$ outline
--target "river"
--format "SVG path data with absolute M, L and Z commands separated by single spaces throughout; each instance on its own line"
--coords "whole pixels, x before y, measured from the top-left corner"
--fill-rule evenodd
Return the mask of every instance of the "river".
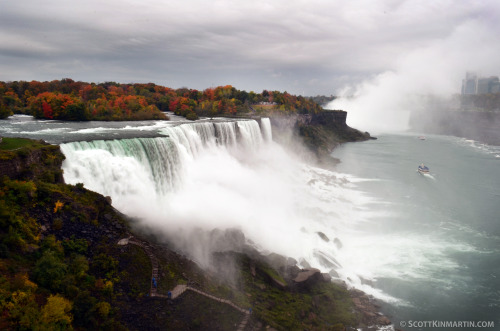
M 344 144 L 332 154 L 343 161 L 337 169 L 368 180 L 357 183 L 356 189 L 378 199 L 369 209 L 379 214 L 361 227 L 359 241 L 351 251 L 352 259 L 358 260 L 358 274 L 370 273 L 374 286 L 397 300 L 385 304 L 384 309 L 396 322 L 421 321 L 494 321 L 496 326 L 500 325 L 500 148 L 461 138 L 433 135 L 421 141 L 416 134 L 379 135 L 378 140 L 357 144 Z M 421 175 L 415 171 L 420 163 L 425 163 L 431 170 L 430 175 Z
M 300 267 L 315 267 L 379 299 L 384 313 L 390 317 L 397 327 L 409 321 L 492 321 L 499 325 L 500 283 L 500 148 L 459 138 L 437 135 L 419 139 L 417 134 L 404 133 L 379 135 L 377 140 L 345 144 L 335 150 L 333 156 L 342 160 L 335 172 L 314 167 L 273 141 L 270 121 L 223 120 L 211 121 L 79 122 L 39 121 L 27 116 L 14 116 L 0 122 L 0 136 L 20 136 L 45 140 L 60 145 L 66 159 L 63 164 L 65 182 L 70 184 L 83 183 L 85 187 L 111 197 L 115 208 L 138 219 L 139 224 L 166 238 L 203 266 L 210 266 L 210 252 L 225 249 L 237 249 L 238 243 L 218 242 L 210 235 L 213 229 L 237 229 L 244 234 L 246 243 L 265 253 L 275 252 L 295 258 Z M 432 171 L 428 176 L 415 172 L 420 163 L 425 163 Z

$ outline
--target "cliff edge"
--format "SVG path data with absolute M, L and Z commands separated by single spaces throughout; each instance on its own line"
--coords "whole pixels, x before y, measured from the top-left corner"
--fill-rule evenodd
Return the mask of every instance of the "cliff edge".
M 273 134 L 277 140 L 286 145 L 288 140 L 287 132 L 292 132 L 292 135 L 304 144 L 316 157 L 319 163 L 330 163 L 334 160 L 331 156 L 333 149 L 343 143 L 350 142 L 363 141 L 373 139 L 368 132 L 362 132 L 356 129 L 350 127 L 346 124 L 347 112 L 340 110 L 334 110 L 330 111 L 326 111 L 316 114 L 276 115 L 270 117 L 271 123 L 273 127 Z

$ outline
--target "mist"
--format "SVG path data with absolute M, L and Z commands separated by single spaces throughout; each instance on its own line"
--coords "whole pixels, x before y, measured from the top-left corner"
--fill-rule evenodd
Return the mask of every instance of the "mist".
M 386 53 L 387 57 L 392 59 L 393 67 L 371 77 L 358 84 L 346 86 L 335 92 L 339 97 L 327 105 L 327 109 L 341 109 L 348 112 L 347 123 L 352 127 L 373 133 L 400 131 L 409 130 L 410 112 L 425 111 L 429 113 L 440 107 L 452 108 L 456 106 L 454 95 L 460 94 L 462 80 L 465 76 L 466 71 L 476 72 L 480 76 L 495 76 L 500 74 L 498 55 L 500 51 L 500 39 L 498 22 L 486 17 L 478 17 L 466 21 L 456 26 L 449 35 L 428 42 L 407 52 L 397 53 Z
M 356 226 L 369 221 L 375 215 L 364 207 L 374 200 L 353 188 L 357 179 L 350 176 L 315 167 L 271 139 L 264 124 L 261 129 L 256 121 L 237 121 L 241 136 L 234 140 L 235 122 L 219 122 L 217 127 L 220 131 L 216 135 L 211 122 L 188 124 L 167 128 L 168 138 L 149 138 L 91 142 L 76 142 L 60 145 L 66 157 L 63 165 L 65 182 L 72 184 L 82 182 L 87 188 L 112 198 L 113 206 L 125 214 L 135 219 L 135 226 L 154 235 L 188 256 L 203 268 L 214 268 L 213 254 L 219 252 L 258 252 L 264 255 L 275 253 L 295 259 L 299 267 L 306 268 L 313 267 L 363 288 L 360 277 L 370 278 L 370 272 L 365 265 L 351 258 L 354 253 L 366 249 L 362 234 L 357 233 Z M 367 292 L 384 298 L 382 292 L 367 286 Z

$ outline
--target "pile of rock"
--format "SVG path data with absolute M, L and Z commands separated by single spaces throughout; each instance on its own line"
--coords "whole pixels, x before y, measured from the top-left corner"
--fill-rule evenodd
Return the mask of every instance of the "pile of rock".
M 353 289 L 349 291 L 351 295 L 355 308 L 360 314 L 363 324 L 369 326 L 379 325 L 379 326 L 392 324 L 390 320 L 379 312 L 380 306 L 377 305 L 374 298 L 361 291 L 356 289 Z

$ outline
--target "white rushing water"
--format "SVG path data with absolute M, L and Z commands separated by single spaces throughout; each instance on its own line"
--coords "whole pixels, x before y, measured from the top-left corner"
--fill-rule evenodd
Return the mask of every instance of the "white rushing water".
M 359 265 L 343 247 L 356 240 L 356 226 L 375 216 L 366 206 L 376 201 L 352 188 L 359 179 L 306 165 L 273 141 L 269 119 L 263 119 L 260 126 L 255 120 L 246 121 L 184 124 L 161 129 L 167 137 L 112 140 L 61 144 L 61 148 L 66 157 L 63 167 L 66 182 L 73 184 L 81 182 L 88 188 L 112 198 L 113 205 L 126 214 L 140 218 L 148 225 L 178 239 L 180 245 L 201 263 L 209 263 L 210 247 L 203 247 L 201 239 L 193 239 L 193 234 L 200 229 L 204 230 L 238 228 L 252 244 L 263 252 L 274 252 L 295 258 L 302 267 L 315 267 L 339 277 L 387 300 L 394 300 L 380 291 L 363 284 L 355 266 Z M 362 270 L 366 279 L 370 277 L 370 270 Z
M 342 160 L 337 172 L 316 168 L 303 162 L 274 142 L 269 122 L 265 120 L 259 124 L 255 121 L 190 123 L 162 128 L 164 137 L 66 143 L 60 146 L 66 156 L 63 166 L 65 181 L 72 184 L 83 182 L 87 188 L 112 197 L 113 205 L 124 213 L 138 218 L 157 233 L 162 233 L 201 264 L 209 265 L 211 251 L 230 247 L 229 243 L 221 246 L 200 234 L 216 229 L 241 229 L 249 243 L 264 253 L 274 252 L 295 258 L 301 267 L 316 267 L 382 300 L 386 312 L 398 319 L 440 319 L 479 318 L 490 320 L 500 305 L 499 230 L 497 219 L 499 198 L 498 149 L 457 138 L 430 137 L 424 142 L 411 135 L 382 135 L 378 140 L 344 145 L 336 150 L 334 155 Z M 418 175 L 416 168 L 423 161 L 431 167 L 431 176 Z
M 500 148 L 465 139 L 429 135 L 426 140 L 420 140 L 417 134 L 380 135 L 378 140 L 341 145 L 332 155 L 342 160 L 335 172 L 312 167 L 274 142 L 269 120 L 254 121 L 212 120 L 192 122 L 155 121 L 126 123 L 106 122 L 72 123 L 56 121 L 39 121 L 27 116 L 12 116 L 0 126 L 2 136 L 20 136 L 42 139 L 60 145 L 66 157 L 63 165 L 65 181 L 72 184 L 83 183 L 87 188 L 112 197 L 113 205 L 121 211 L 138 219 L 157 234 L 162 235 L 201 264 L 209 265 L 211 251 L 235 248 L 239 237 L 217 236 L 213 229 L 240 229 L 249 243 L 264 253 L 274 252 L 295 258 L 301 267 L 317 267 L 382 300 L 383 311 L 398 325 L 399 320 L 478 320 L 500 322 L 498 312 L 500 305 L 500 229 L 498 220 L 500 201 L 500 178 L 499 174 Z M 430 176 L 421 176 L 414 170 L 422 161 L 431 168 Z M 225 245 L 220 245 L 216 238 L 225 239 Z

